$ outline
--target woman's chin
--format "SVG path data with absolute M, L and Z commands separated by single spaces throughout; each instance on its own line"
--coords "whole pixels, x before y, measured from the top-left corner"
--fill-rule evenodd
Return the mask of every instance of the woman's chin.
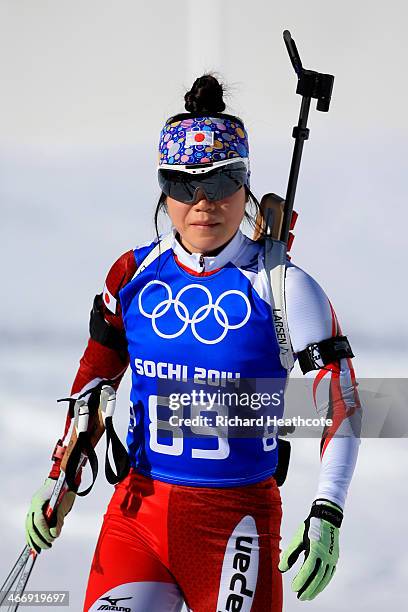
M 193 245 L 195 250 L 202 252 L 210 251 L 216 249 L 229 240 L 229 237 L 220 223 L 213 226 L 196 225 L 189 228 L 188 236 L 184 236 L 190 244 Z

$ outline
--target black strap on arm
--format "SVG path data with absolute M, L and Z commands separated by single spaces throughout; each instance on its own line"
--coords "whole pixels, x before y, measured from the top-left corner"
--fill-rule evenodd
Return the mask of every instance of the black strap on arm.
M 321 369 L 328 364 L 343 358 L 350 358 L 354 357 L 350 344 L 346 336 L 334 336 L 321 341 L 317 343 L 313 343 L 309 345 L 303 350 L 297 353 L 297 357 L 303 374 L 313 370 Z
M 117 351 L 126 356 L 128 351 L 126 336 L 124 330 L 120 330 L 107 322 L 104 317 L 102 307 L 103 303 L 102 294 L 97 294 L 94 299 L 93 306 L 90 315 L 90 319 L 89 330 L 91 338 L 106 347 Z

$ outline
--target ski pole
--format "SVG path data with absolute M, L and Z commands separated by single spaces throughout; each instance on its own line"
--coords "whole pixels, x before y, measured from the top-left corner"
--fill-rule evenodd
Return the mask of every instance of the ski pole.
M 12 602 L 8 608 L 8 612 L 13 612 L 17 611 L 20 604 L 21 597 L 25 590 L 32 571 L 39 554 L 26 545 L 17 561 L 6 580 L 2 586 L 0 592 L 1 592 L 0 605 L 4 605 L 4 602 L 12 595 Z M 56 483 L 52 495 L 48 503 L 45 515 L 49 523 L 51 524 L 58 506 L 62 499 L 68 488 L 65 481 L 65 475 L 62 471 Z M 86 455 L 83 455 L 78 468 L 78 473 L 86 463 L 87 459 Z M 17 585 L 13 591 L 13 586 L 18 579 Z
M 21 602 L 21 597 L 25 590 L 32 571 L 39 554 L 26 545 L 6 580 L 0 590 L 1 594 L 0 605 L 4 605 L 4 603 L 11 595 L 13 600 L 7 612 L 16 612 Z M 45 511 L 45 517 L 51 525 L 54 518 L 59 504 L 68 489 L 65 472 L 61 470 L 59 477 L 55 485 L 51 496 Z M 77 423 L 77 430 L 78 434 L 88 429 L 89 415 L 89 408 L 86 400 L 78 400 L 76 404 L 78 425 Z M 76 473 L 78 474 L 85 465 L 87 460 L 87 455 L 82 453 L 78 463 Z M 12 591 L 13 586 L 18 579 L 17 585 L 14 591 Z
M 23 550 L 6 579 L 1 588 L 0 593 L 0 606 L 2 605 L 8 594 L 19 577 L 25 566 L 28 560 L 30 552 L 30 548 L 26 545 Z
M 75 402 L 77 443 L 72 450 L 69 457 L 56 482 L 45 512 L 46 518 L 51 525 L 58 506 L 69 487 L 68 470 L 73 480 L 89 460 L 91 466 L 94 483 L 97 472 L 97 459 L 91 443 L 95 444 L 100 437 L 88 439 L 88 430 L 91 411 L 87 401 L 81 398 Z M 106 452 L 106 474 L 109 482 L 113 484 L 124 478 L 128 470 L 128 454 L 122 446 L 114 430 L 112 421 L 116 405 L 116 392 L 110 385 L 102 385 L 99 407 L 103 423 L 105 427 L 108 441 Z M 17 585 L 13 592 L 14 601 L 8 609 L 8 612 L 15 612 L 21 603 L 20 599 L 25 590 L 26 586 L 39 553 L 26 545 L 0 590 L 0 605 L 3 605 L 12 590 L 14 584 L 18 580 Z M 108 458 L 109 443 L 112 443 L 112 450 L 117 470 L 117 475 L 111 470 Z M 93 483 L 86 491 L 82 491 L 79 495 L 85 495 L 92 487 Z M 79 452 L 73 452 L 76 445 Z

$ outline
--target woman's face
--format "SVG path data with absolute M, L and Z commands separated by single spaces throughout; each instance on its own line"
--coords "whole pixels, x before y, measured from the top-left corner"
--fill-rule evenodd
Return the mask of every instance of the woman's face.
M 245 188 L 241 187 L 236 193 L 222 200 L 210 201 L 205 198 L 205 193 L 201 192 L 202 199 L 198 200 L 195 204 L 187 204 L 176 200 L 170 197 L 166 198 L 168 213 L 174 226 L 180 235 L 183 246 L 191 252 L 208 253 L 220 247 L 231 239 L 237 231 L 244 216 L 246 200 Z

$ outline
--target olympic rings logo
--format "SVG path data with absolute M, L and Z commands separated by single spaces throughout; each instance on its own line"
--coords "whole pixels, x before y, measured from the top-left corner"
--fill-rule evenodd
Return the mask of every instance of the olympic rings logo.
M 177 338 L 183 334 L 189 325 L 195 338 L 202 343 L 207 344 L 216 344 L 222 341 L 230 330 L 242 328 L 247 322 L 251 313 L 251 307 L 247 296 L 239 290 L 232 289 L 223 292 L 214 302 L 211 294 L 207 287 L 196 283 L 188 285 L 179 290 L 175 298 L 172 297 L 172 291 L 170 286 L 165 282 L 158 280 L 152 280 L 145 285 L 139 295 L 138 302 L 141 314 L 152 321 L 152 328 L 159 337 L 167 339 Z M 227 313 L 220 305 L 223 299 L 230 295 L 238 295 L 244 302 L 246 306 L 246 314 L 240 323 L 230 324 Z M 167 297 L 156 305 L 151 313 L 146 312 L 142 304 L 142 298 L 145 291 L 148 287 L 154 285 L 161 285 L 167 290 Z M 202 337 L 197 331 L 196 326 L 207 318 L 211 311 L 214 311 L 214 316 L 218 324 L 223 328 L 221 333 L 217 338 L 210 340 Z M 197 289 L 204 292 L 208 300 L 207 304 L 199 307 L 191 318 L 187 306 L 180 300 L 184 294 L 193 289 Z M 157 320 L 164 316 L 169 310 L 172 305 L 174 305 L 174 311 L 182 324 L 181 328 L 175 333 L 165 334 L 158 329 Z

